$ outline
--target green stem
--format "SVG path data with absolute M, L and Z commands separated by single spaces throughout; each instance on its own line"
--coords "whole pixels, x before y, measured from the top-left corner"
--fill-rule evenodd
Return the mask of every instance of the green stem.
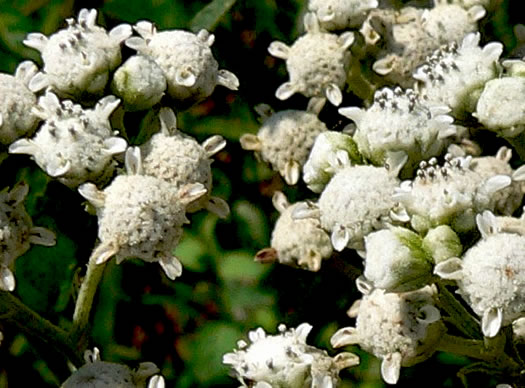
M 47 345 L 56 349 L 67 356 L 77 367 L 83 364 L 83 360 L 81 353 L 77 352 L 73 341 L 66 331 L 45 319 L 24 304 L 17 298 L 8 292 L 0 291 L 0 320 L 6 323 L 14 326 L 29 337 L 37 339 Z
M 455 326 L 465 335 L 470 338 L 481 340 L 483 337 L 480 330 L 480 324 L 476 320 L 456 298 L 448 290 L 440 281 L 436 283 L 439 293 L 439 305 L 450 317 Z
M 77 343 L 78 350 L 85 350 L 86 348 L 85 340 L 86 330 L 89 325 L 90 314 L 96 292 L 106 266 L 106 263 L 96 264 L 94 259 L 89 259 L 88 266 L 86 274 L 79 291 L 78 297 L 76 301 L 75 309 L 73 317 L 72 337 Z

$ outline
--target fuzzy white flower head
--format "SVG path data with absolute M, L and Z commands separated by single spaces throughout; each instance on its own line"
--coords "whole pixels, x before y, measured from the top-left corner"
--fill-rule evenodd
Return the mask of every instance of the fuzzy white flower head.
M 264 122 L 256 135 L 250 134 L 241 135 L 240 142 L 242 147 L 247 150 L 254 150 L 262 160 L 271 164 L 273 168 L 281 174 L 289 185 L 293 185 L 298 182 L 301 172 L 317 136 L 327 130 L 326 125 L 317 118 L 317 111 L 286 110 L 272 114 L 267 105 L 259 105 L 257 109 L 262 115 Z
M 356 327 L 347 327 L 340 329 L 331 337 L 331 345 L 336 348 L 349 345 L 358 344 L 365 350 L 382 360 L 381 365 L 381 375 L 388 384 L 396 384 L 399 378 L 401 367 L 414 365 L 427 359 L 434 353 L 445 329 L 439 311 L 434 305 L 435 288 L 428 286 L 415 291 L 404 293 L 388 293 L 380 289 L 370 290 L 368 285 L 361 281 L 360 289 L 366 293 L 359 303 L 357 314 Z
M 479 47 L 480 33 L 472 33 L 465 36 L 460 44 L 453 42 L 439 49 L 426 59 L 426 63 L 417 69 L 414 73 L 414 78 L 420 81 L 418 89 L 423 98 L 431 104 L 444 104 L 450 107 L 454 115 L 462 117 L 476 109 L 476 102 L 485 84 L 490 80 L 498 76 L 498 61 L 503 49 L 502 43 L 494 42 L 487 44 L 483 48 Z
M 366 253 L 364 275 L 375 287 L 383 289 L 389 292 L 402 292 L 411 291 L 423 287 L 431 280 L 433 266 L 432 253 L 425 249 L 423 245 L 423 239 L 415 233 L 407 229 L 399 227 L 393 227 L 372 233 L 365 237 L 365 247 Z
M 309 0 L 308 5 L 308 10 L 315 13 L 319 21 L 320 26 L 327 30 L 341 30 L 350 27 L 358 27 L 363 21 L 368 11 L 378 6 L 378 0 Z
M 127 110 L 139 110 L 148 109 L 159 102 L 164 94 L 167 86 L 166 79 L 162 70 L 155 62 L 148 57 L 140 55 L 135 55 L 130 58 L 116 70 L 111 86 L 114 93 L 123 100 L 123 104 Z
M 316 193 L 321 193 L 326 185 L 337 171 L 348 164 L 354 163 L 361 163 L 362 159 L 357 149 L 357 146 L 351 136 L 339 132 L 331 131 L 325 131 L 317 136 L 311 151 L 303 168 L 303 179 L 309 189 Z
M 138 368 L 133 370 L 126 365 L 102 361 L 100 359 L 99 350 L 95 347 L 93 351 L 86 351 L 84 357 L 86 363 L 72 374 L 61 386 L 61 388 L 144 388 L 164 388 L 164 382 L 161 375 L 153 376 L 160 371 L 155 364 L 151 362 L 144 362 L 139 364 Z M 148 384 L 145 383 L 152 376 Z
M 339 381 L 338 374 L 341 369 L 357 365 L 359 361 L 358 357 L 351 353 L 341 353 L 332 358 L 325 351 L 306 344 L 306 338 L 313 327 L 306 322 L 293 329 L 286 329 L 284 324 L 279 325 L 279 335 L 267 335 L 263 329 L 259 328 L 248 333 L 251 345 L 240 339 L 237 344 L 239 349 L 223 355 L 223 363 L 231 366 L 243 387 L 270 388 L 335 388 Z
M 393 193 L 399 182 L 396 177 L 384 168 L 369 166 L 349 166 L 339 171 L 326 186 L 318 201 L 319 216 L 322 227 L 331 233 L 331 240 L 334 247 L 338 252 L 347 247 L 362 250 L 364 246 L 364 237 L 373 231 L 378 230 L 395 221 L 408 221 L 408 216 L 398 209 L 393 198 Z
M 99 191 L 93 183 L 87 183 L 80 186 L 79 191 L 97 210 L 99 228 L 98 235 L 101 242 L 91 255 L 91 259 L 100 264 L 115 256 L 118 263 L 127 258 L 137 257 L 147 262 L 159 262 L 167 276 L 172 280 L 181 275 L 183 266 L 172 253 L 181 238 L 183 224 L 189 222 L 185 216 L 186 206 L 206 193 L 205 187 L 201 183 L 188 184 L 177 190 L 167 182 L 159 178 L 142 175 L 140 152 L 135 148 L 130 148 L 126 153 L 126 167 L 129 175 L 118 175 L 104 191 Z
M 34 109 L 35 113 L 46 120 L 33 139 L 19 139 L 8 148 L 10 153 L 31 155 L 37 164 L 49 175 L 56 178 L 69 187 L 74 187 L 89 180 L 103 184 L 112 175 L 115 165 L 113 155 L 121 153 L 125 151 L 127 144 L 124 139 L 113 136 L 108 118 L 120 101 L 112 96 L 105 97 L 98 102 L 93 110 L 85 110 L 69 101 L 60 101 L 53 93 L 48 91 L 39 101 L 38 109 Z
M 35 244 L 47 246 L 53 246 L 55 243 L 55 234 L 45 228 L 33 226 L 31 218 L 24 208 L 23 202 L 28 192 L 28 186 L 22 183 L 17 185 L 9 191 L 6 189 L 0 192 L 0 290 L 7 291 L 13 291 L 15 287 L 15 278 L 9 267 L 13 264 L 14 260 L 25 253 L 30 248 L 30 244 Z
M 93 10 L 82 9 L 79 13 L 77 20 L 67 19 L 68 27 L 48 37 L 40 33 L 30 33 L 24 41 L 25 45 L 40 51 L 44 64 L 43 71 L 34 76 L 28 87 L 35 92 L 50 86 L 57 93 L 64 97 L 82 98 L 86 95 L 98 95 L 102 93 L 109 79 L 109 72 L 118 66 L 121 60 L 120 44 L 132 34 L 131 26 L 124 24 L 119 25 L 108 32 L 102 27 L 96 25 L 97 11 Z
M 525 236 L 518 234 L 499 230 L 497 221 L 491 212 L 486 211 L 476 217 L 477 225 L 482 235 L 481 239 L 463 255 L 462 259 L 455 257 L 438 264 L 435 269 L 435 273 L 445 279 L 456 280 L 459 288 L 459 292 L 476 314 L 481 317 L 481 326 L 483 334 L 488 337 L 493 337 L 497 335 L 501 327 L 511 324 L 516 319 L 525 315 Z
M 295 93 L 300 93 L 307 97 L 326 97 L 333 105 L 338 106 L 342 101 L 342 94 L 341 90 L 345 84 L 350 57 L 350 53 L 348 49 L 354 41 L 354 36 L 352 32 L 346 32 L 338 36 L 334 34 L 321 31 L 316 16 L 311 13 L 307 13 L 304 18 L 306 33 L 295 41 L 291 47 L 279 41 L 272 42 L 268 49 L 271 55 L 286 60 L 286 66 L 291 80 L 284 83 L 276 90 L 276 97 L 282 100 L 289 98 Z
M 440 45 L 460 41 L 463 37 L 469 33 L 477 31 L 477 21 L 484 17 L 486 13 L 485 9 L 480 5 L 474 5 L 467 9 L 457 4 L 450 4 L 448 0 L 434 0 L 434 8 L 424 11 L 422 16 L 423 22 L 423 26 L 428 35 L 432 37 L 438 41 Z
M 513 137 L 521 133 L 525 130 L 525 105 L 522 98 L 525 94 L 525 77 L 515 76 L 512 77 L 505 77 L 491 80 L 486 83 L 482 93 L 477 102 L 476 110 L 474 115 L 478 120 L 482 124 L 488 129 L 497 133 L 498 135 L 506 137 Z
M 290 204 L 282 192 L 276 192 L 273 197 L 273 203 L 277 210 L 281 213 L 273 229 L 271 243 L 271 248 L 265 248 L 257 253 L 255 259 L 262 262 L 268 262 L 277 260 L 282 264 L 301 267 L 314 272 L 319 270 L 321 265 L 321 261 L 330 257 L 333 251 L 329 235 L 321 228 L 319 219 L 314 218 L 294 219 L 294 213 L 300 210 L 305 203 L 300 203 Z
M 32 135 L 37 126 L 40 118 L 31 111 L 38 101 L 34 93 L 28 89 L 29 82 L 38 70 L 35 64 L 30 61 L 24 61 L 18 65 L 14 76 L 7 74 L 0 74 L 0 144 L 8 145 L 20 137 Z
M 185 100 L 198 101 L 210 96 L 217 85 L 223 86 L 236 91 L 240 83 L 234 74 L 226 70 L 219 70 L 218 65 L 211 51 L 211 47 L 214 41 L 214 35 L 202 30 L 195 34 L 187 31 L 177 30 L 157 31 L 155 26 L 150 21 L 140 21 L 133 27 L 141 37 L 132 37 L 126 40 L 126 45 L 144 55 L 152 58 L 162 70 L 167 81 L 167 93 L 176 100 Z
M 447 114 L 449 110 L 445 105 L 427 105 L 412 89 L 404 90 L 397 87 L 393 89 L 384 88 L 377 91 L 374 96 L 374 103 L 367 109 L 355 107 L 340 108 L 338 112 L 356 123 L 357 128 L 353 138 L 363 156 L 370 160 L 377 165 L 399 165 L 403 159 L 407 162 L 404 168 L 409 174 L 420 160 L 439 155 L 449 143 L 449 137 L 456 134 L 457 130 L 453 123 L 453 118 Z
M 493 210 L 497 200 L 497 192 L 509 186 L 512 181 L 511 176 L 494 174 L 489 176 L 473 171 L 471 164 L 471 157 L 453 157 L 447 153 L 443 167 L 438 165 L 436 158 L 421 162 L 416 178 L 412 181 L 404 181 L 396 191 L 394 199 L 402 204 L 411 217 L 411 224 L 414 229 L 420 232 L 424 232 L 433 227 L 440 225 L 448 225 L 458 232 L 467 232 L 475 227 L 475 215 L 484 210 Z
M 144 174 L 159 178 L 171 184 L 177 190 L 190 183 L 199 183 L 203 185 L 207 192 L 195 202 L 188 205 L 186 210 L 191 213 L 205 208 L 223 218 L 229 214 L 229 205 L 220 198 L 211 195 L 212 184 L 211 157 L 225 147 L 226 141 L 219 135 L 212 136 L 200 144 L 193 138 L 177 130 L 176 117 L 173 111 L 168 108 L 161 108 L 159 115 L 161 131 L 151 137 L 149 141 L 139 147 L 142 155 L 142 170 Z

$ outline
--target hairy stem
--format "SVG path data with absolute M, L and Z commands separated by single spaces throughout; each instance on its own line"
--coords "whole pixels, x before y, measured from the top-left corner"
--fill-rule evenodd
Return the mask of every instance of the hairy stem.
M 38 340 L 64 354 L 74 365 L 79 366 L 83 364 L 81 353 L 77 352 L 76 347 L 72 339 L 65 330 L 53 324 L 46 319 L 42 317 L 24 304 L 17 298 L 8 292 L 0 291 L 0 320 L 10 325 L 14 326 L 20 331 L 30 337 Z

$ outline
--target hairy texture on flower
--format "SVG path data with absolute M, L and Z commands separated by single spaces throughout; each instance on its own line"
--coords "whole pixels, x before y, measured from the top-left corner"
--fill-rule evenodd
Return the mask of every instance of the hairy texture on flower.
M 288 329 L 282 324 L 278 327 L 280 334 L 274 335 L 267 335 L 263 329 L 259 328 L 248 333 L 250 344 L 242 340 L 238 341 L 238 349 L 223 356 L 223 363 L 231 366 L 242 387 L 273 388 L 335 388 L 339 381 L 338 373 L 342 369 L 356 365 L 360 362 L 356 355 L 349 353 L 341 353 L 332 358 L 325 351 L 306 344 L 306 338 L 313 327 L 305 322 L 295 329 Z
M 460 294 L 481 318 L 481 324 L 484 335 L 488 337 L 494 337 L 499 331 L 501 327 L 511 324 L 515 319 L 525 316 L 525 246 L 525 235 L 500 231 L 498 222 L 491 212 L 487 211 L 482 214 L 478 215 L 476 219 L 482 238 L 464 254 L 462 259 L 452 258 L 437 265 L 435 271 L 441 278 L 457 280 Z
M 98 348 L 95 348 L 94 352 L 86 351 L 84 356 L 86 363 L 72 374 L 61 386 L 61 388 L 138 388 L 160 388 L 164 385 L 158 385 L 151 382 L 155 379 L 153 377 L 147 385 L 147 379 L 159 371 L 155 364 L 148 362 L 140 363 L 137 369 L 132 369 L 125 365 L 102 361 L 100 360 Z
M 398 180 L 384 168 L 369 166 L 350 166 L 339 171 L 328 184 L 320 196 L 318 203 L 321 224 L 324 229 L 331 233 L 332 244 L 336 250 L 340 251 L 347 247 L 362 250 L 364 246 L 364 237 L 375 230 L 381 229 L 395 220 L 407 219 L 396 213 L 396 204 L 392 197 L 395 189 L 398 185 Z
M 272 42 L 268 50 L 274 56 L 285 60 L 290 79 L 279 87 L 276 92 L 276 97 L 282 100 L 287 99 L 295 93 L 300 93 L 307 97 L 320 97 L 327 98 L 333 105 L 338 106 L 342 101 L 342 94 L 341 90 L 345 84 L 350 57 L 350 53 L 348 49 L 354 41 L 354 36 L 352 32 L 346 32 L 338 36 L 334 34 L 321 31 L 315 15 L 308 13 L 304 19 L 306 34 L 298 38 L 290 47 L 279 41 Z
M 31 218 L 25 209 L 23 203 L 29 189 L 26 184 L 19 184 L 9 191 L 5 188 L 0 194 L 0 290 L 5 291 L 13 291 L 15 287 L 15 278 L 9 267 L 14 263 L 15 259 L 22 255 L 30 248 L 30 244 L 35 244 L 47 246 L 53 246 L 55 243 L 55 235 L 50 231 L 41 227 L 34 227 Z
M 339 113 L 353 120 L 356 124 L 357 128 L 353 137 L 362 155 L 377 165 L 387 164 L 391 167 L 397 166 L 405 160 L 404 173 L 409 175 L 420 160 L 439 155 L 450 143 L 449 137 L 456 134 L 456 127 L 452 124 L 453 118 L 447 114 L 449 110 L 446 106 L 427 105 L 412 89 L 404 90 L 397 87 L 393 89 L 384 88 L 377 91 L 374 96 L 374 103 L 367 109 L 355 107 L 340 108 Z
M 368 11 L 378 6 L 378 0 L 309 0 L 308 5 L 308 10 L 315 13 L 321 27 L 327 30 L 339 30 L 358 27 L 364 20 Z
M 167 93 L 176 100 L 187 100 L 191 102 L 196 102 L 210 96 L 217 85 L 223 86 L 236 91 L 240 83 L 234 74 L 226 70 L 219 70 L 218 65 L 211 51 L 211 47 L 214 41 L 214 35 L 202 30 L 195 34 L 181 30 L 170 30 L 158 32 L 155 26 L 150 21 L 140 21 L 133 27 L 141 37 L 132 37 L 126 40 L 126 45 L 142 54 L 151 58 L 162 70 L 167 81 Z
M 109 79 L 109 72 L 114 69 L 120 64 L 121 59 L 120 44 L 132 34 L 131 26 L 124 24 L 119 25 L 108 32 L 103 28 L 96 25 L 97 10 L 92 10 L 83 9 L 79 12 L 78 19 L 67 19 L 68 27 L 57 32 L 49 37 L 39 33 L 30 33 L 24 41 L 26 46 L 36 49 L 41 53 L 44 64 L 43 71 L 34 76 L 28 87 L 35 92 L 50 86 L 55 92 L 63 97 L 81 98 L 92 95 L 101 95 Z
M 480 173 L 473 170 L 470 156 L 454 158 L 446 154 L 444 165 L 439 167 L 436 158 L 421 162 L 416 178 L 412 181 L 403 181 L 393 197 L 403 205 L 411 217 L 411 225 L 416 231 L 424 232 L 433 227 L 440 225 L 448 225 L 458 232 L 466 232 L 475 228 L 475 215 L 485 210 L 494 210 L 496 202 L 500 198 L 496 194 L 501 190 L 510 185 L 512 181 L 510 177 L 506 175 Z
M 167 86 L 166 79 L 162 70 L 155 62 L 148 57 L 140 55 L 135 55 L 130 58 L 116 70 L 111 86 L 114 93 L 122 99 L 124 107 L 128 110 L 139 110 L 148 109 L 159 102 L 164 94 Z
M 293 214 L 306 204 L 303 202 L 292 204 L 289 203 L 283 193 L 277 191 L 273 197 L 274 206 L 281 213 L 273 229 L 270 249 L 264 249 L 258 252 L 255 259 L 264 262 L 273 259 L 277 259 L 279 263 L 303 268 L 314 272 L 319 270 L 321 265 L 321 261 L 330 257 L 332 253 L 332 246 L 329 235 L 322 229 L 319 220 L 315 218 L 311 218 L 295 219 Z
M 309 189 L 316 193 L 321 193 L 326 185 L 337 171 L 349 164 L 355 163 L 359 164 L 362 163 L 362 158 L 352 137 L 345 134 L 333 131 L 325 131 L 317 136 L 311 151 L 303 168 L 303 179 Z
M 446 105 L 450 107 L 454 116 L 463 117 L 476 110 L 476 103 L 485 84 L 494 78 L 498 77 L 498 61 L 503 49 L 502 43 L 494 42 L 487 44 L 483 48 L 479 47 L 480 33 L 470 33 L 458 44 L 453 42 L 440 48 L 427 58 L 426 62 L 414 72 L 414 78 L 420 81 L 418 89 L 423 98 L 431 104 Z
M 208 192 L 195 202 L 188 205 L 186 211 L 194 212 L 205 208 L 224 218 L 229 214 L 229 208 L 225 201 L 217 197 L 211 196 L 212 182 L 211 157 L 226 146 L 225 140 L 220 135 L 212 136 L 200 144 L 193 138 L 177 130 L 176 125 L 176 118 L 172 110 L 168 108 L 162 108 L 160 112 L 161 131 L 151 137 L 149 141 L 140 147 L 142 158 L 142 170 L 145 175 L 150 175 L 161 179 L 172 185 L 177 190 L 190 183 L 201 183 Z
M 70 187 L 75 187 L 84 182 L 91 181 L 102 184 L 106 182 L 113 173 L 115 165 L 113 155 L 121 153 L 125 151 L 127 144 L 124 139 L 113 136 L 108 117 L 120 102 L 113 96 L 106 96 L 98 102 L 94 109 L 86 110 L 70 101 L 60 101 L 52 92 L 48 92 L 39 99 L 39 106 L 33 111 L 45 121 L 33 139 L 19 139 L 9 147 L 9 153 L 26 154 L 31 155 L 37 164 L 49 175 L 56 178 L 64 184 Z
M 31 112 L 38 101 L 34 93 L 28 89 L 29 80 L 38 72 L 36 65 L 30 61 L 24 61 L 18 65 L 14 76 L 7 74 L 0 74 L 0 144 L 6 146 L 23 136 L 31 136 L 36 128 L 39 121 L 38 116 Z
M 280 173 L 288 184 L 293 185 L 298 182 L 301 172 L 317 136 L 327 130 L 325 124 L 319 120 L 316 114 L 308 111 L 292 110 L 286 110 L 263 117 L 264 122 L 256 135 L 248 134 L 242 135 L 240 139 L 241 145 L 245 150 L 254 150 L 259 158 L 271 164 L 274 169 Z
M 126 166 L 130 175 L 118 175 L 104 191 L 100 191 L 91 183 L 79 186 L 79 192 L 95 206 L 99 221 L 98 236 L 101 242 L 92 254 L 91 260 L 95 260 L 99 264 L 115 256 L 118 263 L 127 258 L 136 257 L 148 262 L 159 262 L 168 277 L 173 280 L 181 274 L 182 266 L 172 252 L 177 245 L 183 233 L 182 225 L 189 222 L 185 215 L 187 205 L 207 192 L 201 183 L 185 185 L 178 191 L 169 183 L 159 178 L 142 175 L 140 155 L 130 148 L 126 154 Z
M 433 265 L 431 252 L 427 251 L 423 245 L 423 239 L 415 233 L 407 229 L 399 227 L 392 227 L 372 233 L 365 237 L 365 247 L 366 253 L 364 275 L 375 287 L 383 289 L 388 292 L 403 292 L 415 290 L 424 286 L 431 280 Z

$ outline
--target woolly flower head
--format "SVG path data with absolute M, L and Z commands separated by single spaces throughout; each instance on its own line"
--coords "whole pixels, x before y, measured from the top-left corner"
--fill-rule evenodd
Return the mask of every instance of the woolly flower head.
M 429 358 L 434 352 L 444 330 L 439 311 L 434 305 L 435 288 L 428 286 L 415 291 L 404 293 L 387 293 L 383 290 L 377 289 L 371 291 L 365 283 L 357 284 L 365 294 L 358 304 L 357 313 L 356 327 L 347 327 L 340 329 L 331 337 L 331 345 L 336 348 L 349 345 L 358 344 L 366 351 L 381 359 L 381 375 L 388 384 L 396 384 L 399 378 L 401 367 L 414 365 Z
M 148 109 L 159 102 L 164 94 L 167 86 L 166 79 L 162 70 L 155 62 L 148 57 L 140 55 L 134 55 L 118 68 L 114 74 L 111 86 L 114 93 L 123 100 L 123 104 L 127 110 L 139 110 Z
M 298 182 L 301 172 L 316 138 L 320 134 L 327 131 L 325 124 L 317 118 L 318 110 L 311 105 L 307 111 L 295 110 L 287 110 L 271 114 L 271 109 L 266 105 L 261 104 L 257 108 L 264 121 L 257 134 L 243 134 L 240 139 L 241 145 L 245 150 L 254 150 L 262 160 L 271 164 L 273 168 L 281 174 L 289 185 L 293 185 Z
M 104 191 L 99 191 L 93 183 L 87 183 L 80 186 L 78 191 L 97 209 L 98 221 L 98 236 L 101 242 L 91 255 L 91 259 L 100 264 L 115 256 L 118 263 L 127 258 L 136 257 L 148 262 L 159 262 L 167 276 L 172 280 L 181 275 L 182 265 L 172 252 L 181 238 L 183 224 L 189 222 L 185 216 L 186 206 L 206 193 L 205 187 L 199 183 L 185 185 L 179 190 L 160 178 L 142 175 L 140 153 L 131 147 L 126 153 L 126 166 L 128 175 L 118 175 Z
M 240 83 L 234 74 L 226 70 L 218 70 L 218 64 L 211 51 L 211 47 L 214 41 L 214 35 L 202 30 L 196 34 L 181 30 L 170 30 L 158 32 L 155 26 L 150 21 L 140 21 L 133 27 L 141 37 L 132 37 L 126 40 L 126 45 L 143 55 L 148 56 L 161 68 L 167 81 L 167 93 L 176 100 L 189 100 L 193 102 L 201 100 L 211 95 L 217 85 L 223 86 L 236 91 Z
M 68 27 L 48 37 L 40 33 L 30 33 L 24 41 L 25 45 L 40 51 L 44 64 L 43 71 L 37 74 L 30 82 L 29 88 L 35 92 L 50 86 L 54 91 L 64 97 L 70 97 L 79 98 L 85 95 L 98 95 L 102 93 L 109 79 L 109 72 L 118 66 L 121 60 L 120 44 L 132 34 L 131 26 L 124 24 L 119 25 L 108 32 L 103 28 L 96 25 L 97 11 L 93 10 L 82 9 L 79 13 L 77 21 L 73 18 L 67 19 Z
M 320 193 L 333 176 L 341 167 L 354 163 L 358 164 L 362 163 L 362 159 L 359 153 L 356 145 L 351 136 L 339 132 L 331 131 L 325 131 L 317 136 L 311 151 L 303 168 L 303 179 L 309 189 L 316 193 Z
M 0 74 L 0 144 L 8 145 L 20 137 L 32 135 L 39 121 L 39 117 L 31 111 L 37 103 L 37 99 L 34 93 L 28 89 L 29 82 L 38 70 L 35 64 L 30 61 L 24 61 L 18 65 L 14 76 L 6 74 Z
M 511 324 L 515 319 L 525 316 L 525 237 L 521 234 L 506 231 L 490 211 L 486 211 L 476 217 L 477 226 L 483 236 L 476 244 L 465 252 L 462 259 L 455 257 L 438 264 L 435 269 L 435 273 L 445 279 L 456 280 L 459 288 L 459 292 L 470 306 L 481 318 L 481 326 L 483 334 L 488 337 L 493 337 L 497 335 L 501 327 Z
M 200 183 L 205 187 L 206 193 L 195 202 L 189 204 L 186 210 L 192 212 L 205 208 L 224 218 L 229 214 L 229 205 L 220 198 L 211 196 L 212 182 L 211 157 L 226 146 L 225 140 L 220 136 L 212 136 L 200 144 L 193 138 L 177 130 L 176 116 L 170 108 L 161 108 L 159 115 L 161 131 L 151 137 L 148 142 L 140 146 L 141 160 L 141 168 L 144 174 L 159 178 L 167 182 L 175 189 L 179 189 L 189 183 Z
M 332 358 L 324 351 L 306 344 L 306 338 L 313 327 L 306 322 L 293 329 L 286 329 L 285 325 L 281 324 L 278 329 L 280 333 L 276 335 L 267 335 L 263 329 L 259 328 L 248 333 L 251 345 L 242 340 L 237 342 L 238 350 L 223 355 L 223 363 L 231 366 L 242 387 L 267 388 L 335 388 L 339 380 L 338 374 L 341 369 L 357 365 L 360 361 L 356 355 L 349 353 L 341 353 Z
M 453 118 L 447 114 L 449 110 L 445 105 L 428 105 L 411 89 L 404 90 L 397 87 L 393 89 L 385 88 L 377 91 L 374 96 L 374 103 L 367 109 L 355 107 L 340 108 L 339 113 L 355 121 L 357 128 L 353 138 L 363 156 L 370 160 L 377 165 L 399 165 L 404 159 L 406 162 L 405 170 L 408 174 L 420 160 L 439 155 L 449 142 L 448 138 L 456 133 L 456 127 L 452 124 Z
M 138 368 L 133 370 L 126 365 L 101 361 L 98 348 L 94 348 L 94 351 L 87 350 L 84 356 L 86 363 L 72 374 L 61 386 L 61 388 L 92 388 L 90 387 L 102 388 L 164 388 L 164 378 L 160 375 L 154 375 L 160 371 L 155 364 L 151 362 L 144 362 L 139 364 Z M 151 378 L 146 386 L 147 379 L 151 377 Z
M 408 220 L 407 215 L 397 208 L 396 204 L 392 197 L 395 189 L 398 185 L 398 179 L 386 169 L 372 166 L 349 166 L 338 171 L 325 188 L 320 197 L 317 206 L 309 211 L 304 208 L 296 212 L 296 217 L 318 216 L 320 220 L 321 226 L 330 233 L 333 246 L 338 252 L 347 247 L 362 250 L 364 246 L 364 237 L 375 230 L 381 229 L 392 222 Z
M 319 220 L 315 218 L 294 219 L 294 212 L 300 210 L 303 203 L 290 204 L 282 192 L 276 192 L 273 197 L 273 202 L 276 209 L 281 213 L 273 229 L 271 243 L 271 248 L 265 248 L 257 253 L 255 259 L 262 262 L 269 262 L 277 260 L 282 264 L 301 267 L 314 272 L 319 270 L 321 265 L 321 261 L 330 257 L 332 253 L 332 246 L 329 235 L 321 228 Z
M 61 182 L 70 187 L 74 187 L 89 180 L 103 184 L 112 175 L 115 165 L 113 155 L 121 153 L 125 151 L 127 144 L 125 140 L 118 137 L 114 137 L 108 120 L 110 115 L 120 102 L 113 96 L 106 96 L 98 102 L 93 110 L 85 110 L 68 100 L 61 101 L 50 91 L 40 98 L 38 107 L 33 111 L 45 121 L 33 139 L 19 139 L 8 148 L 10 153 L 31 155 L 39 166 L 50 176 L 58 178 Z
M 308 5 L 308 10 L 315 13 L 319 21 L 320 26 L 327 30 L 341 30 L 350 27 L 357 27 L 361 24 L 369 10 L 378 7 L 378 0 L 309 0 Z
M 354 36 L 352 32 L 346 32 L 338 36 L 334 34 L 321 31 L 316 16 L 309 12 L 304 19 L 306 34 L 298 38 L 290 47 L 279 41 L 272 42 L 268 49 L 271 55 L 286 60 L 286 66 L 291 80 L 284 83 L 276 90 L 276 97 L 282 100 L 287 99 L 295 93 L 300 93 L 307 97 L 327 98 L 333 105 L 338 106 L 342 101 L 342 95 L 341 88 L 345 85 L 350 57 L 350 53 L 348 49 L 354 41 Z
M 426 232 L 429 228 L 439 225 L 450 225 L 456 232 L 466 232 L 475 228 L 475 214 L 486 210 L 493 210 L 497 200 L 497 192 L 509 186 L 512 181 L 511 177 L 494 173 L 489 175 L 476 172 L 471 167 L 471 157 L 453 157 L 447 153 L 443 166 L 438 165 L 437 159 L 433 158 L 428 161 L 422 161 L 413 181 L 404 181 L 396 191 L 394 199 L 402 204 L 411 217 L 411 224 L 414 229 L 420 232 Z
M 442 47 L 427 58 L 426 63 L 417 69 L 414 73 L 414 78 L 420 81 L 418 89 L 423 98 L 430 104 L 444 104 L 450 107 L 454 115 L 463 116 L 470 112 L 474 112 L 479 95 L 485 84 L 490 80 L 498 76 L 498 61 L 503 49 L 502 43 L 494 42 L 487 44 L 483 48 L 479 47 L 480 33 L 471 33 L 466 36 L 459 45 L 454 42 Z
M 22 255 L 30 248 L 30 244 L 35 244 L 47 246 L 53 246 L 55 243 L 55 235 L 50 231 L 41 227 L 34 227 L 31 219 L 24 207 L 23 202 L 28 192 L 28 186 L 25 184 L 19 184 L 9 191 L 6 189 L 0 192 L 0 290 L 7 291 L 13 291 L 15 287 L 15 279 L 13 274 L 9 268 L 13 263 L 15 259 Z

